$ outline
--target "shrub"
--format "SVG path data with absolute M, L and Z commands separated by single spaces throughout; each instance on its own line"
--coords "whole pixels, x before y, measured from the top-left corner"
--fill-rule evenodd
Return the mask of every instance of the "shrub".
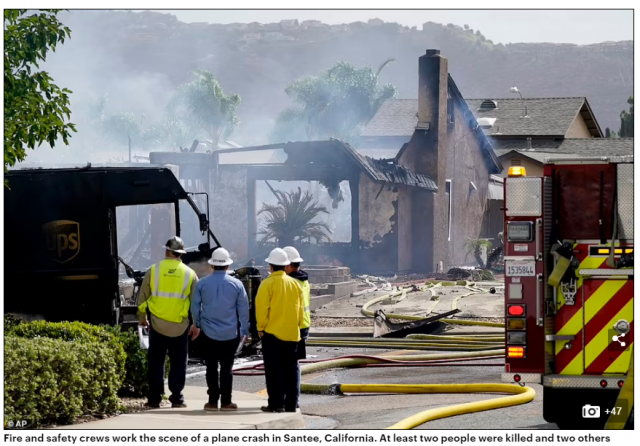
M 15 336 L 5 336 L 5 351 L 4 361 L 5 367 L 5 420 L 16 419 L 25 420 L 32 426 L 51 423 L 70 423 L 76 417 L 82 414 L 99 412 L 106 413 L 114 412 L 118 409 L 119 401 L 117 394 L 122 378 L 119 371 L 122 367 L 113 351 L 112 347 L 105 343 L 92 341 L 71 342 L 58 339 L 37 338 L 33 339 Z
M 125 352 L 119 338 L 114 335 L 110 327 L 92 325 L 80 322 L 57 322 L 34 321 L 30 322 L 24 322 L 17 325 L 11 330 L 10 334 L 20 337 L 31 338 L 36 338 L 43 337 L 68 341 L 76 341 L 97 342 L 106 345 L 112 350 L 112 354 L 118 367 L 117 371 L 117 377 L 121 380 L 124 378 L 126 357 Z
M 12 331 L 18 324 L 22 323 L 22 319 L 15 316 L 11 314 L 5 314 L 4 317 L 4 331 L 5 335 L 6 335 Z
M 117 337 L 124 350 L 126 355 L 125 368 L 125 374 L 120 393 L 129 396 L 146 396 L 148 389 L 148 373 L 147 352 L 140 348 L 140 344 L 138 336 L 136 332 L 131 330 L 122 331 L 120 326 L 106 328 Z
M 130 330 L 122 330 L 120 326 L 97 326 L 79 322 L 65 322 L 55 323 L 42 321 L 26 322 L 14 324 L 12 328 L 8 333 L 6 329 L 7 324 L 5 318 L 5 335 L 10 334 L 17 336 L 31 338 L 44 337 L 72 341 L 83 341 L 103 343 L 111 348 L 114 356 L 119 367 L 117 372 L 121 383 L 118 394 L 136 397 L 146 396 L 148 389 L 147 352 L 140 348 L 137 332 Z M 166 376 L 168 376 L 169 365 L 167 357 L 166 370 Z

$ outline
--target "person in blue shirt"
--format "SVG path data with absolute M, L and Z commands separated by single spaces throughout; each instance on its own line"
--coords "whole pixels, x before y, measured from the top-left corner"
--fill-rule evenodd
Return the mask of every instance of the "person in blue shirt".
M 237 410 L 237 405 L 232 402 L 232 390 L 233 378 L 232 369 L 236 352 L 241 342 L 240 336 L 244 339 L 249 333 L 249 310 L 248 299 L 243 283 L 227 274 L 228 267 L 233 263 L 227 250 L 223 248 L 217 248 L 208 262 L 213 268 L 213 273 L 197 283 L 191 302 L 191 311 L 195 326 L 203 331 L 206 369 L 206 380 L 208 388 L 209 401 L 203 408 L 208 411 L 217 411 L 219 398 L 221 403 L 220 410 Z M 218 384 L 218 363 L 220 367 L 220 381 Z M 238 319 L 240 323 L 240 333 L 238 333 Z

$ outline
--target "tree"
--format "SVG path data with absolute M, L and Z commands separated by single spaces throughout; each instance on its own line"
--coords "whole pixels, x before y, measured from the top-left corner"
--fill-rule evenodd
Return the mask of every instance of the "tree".
M 133 112 L 124 112 L 106 116 L 102 121 L 102 129 L 105 136 L 113 140 L 115 143 L 122 144 L 123 147 L 127 145 L 129 139 L 138 140 L 142 134 L 141 123 L 140 121 Z
M 328 225 L 323 222 L 312 222 L 322 213 L 329 214 L 327 208 L 319 204 L 307 190 L 303 195 L 300 187 L 298 190 L 288 192 L 276 191 L 278 202 L 275 206 L 264 203 L 258 215 L 265 215 L 264 226 L 258 234 L 262 236 L 261 244 L 273 240 L 280 246 L 292 245 L 303 239 L 312 238 L 319 242 L 324 240 L 330 241 L 329 235 L 331 231 Z
M 347 141 L 358 137 L 363 126 L 367 124 L 386 100 L 395 97 L 396 89 L 392 84 L 378 85 L 378 77 L 380 72 L 395 59 L 388 59 L 375 71 L 369 66 L 359 69 L 346 62 L 337 62 L 334 66 L 317 76 L 307 76 L 293 82 L 284 91 L 291 98 L 295 105 L 282 111 L 278 117 L 272 139 L 284 140 L 306 136 L 307 140 L 327 139 L 331 137 Z
M 67 146 L 71 133 L 76 131 L 74 124 L 67 122 L 70 118 L 69 98 L 70 90 L 58 87 L 47 72 L 39 70 L 39 63 L 44 62 L 49 51 L 55 51 L 57 44 L 62 43 L 70 36 L 71 31 L 57 19 L 57 13 L 61 10 L 40 10 L 35 13 L 27 15 L 27 10 L 4 9 L 4 38 L 5 42 L 4 65 L 4 163 L 5 170 L 26 158 L 26 148 L 34 149 L 46 141 L 52 148 L 60 137 Z
M 154 148 L 170 146 L 171 147 L 177 147 L 186 144 L 194 139 L 194 133 L 182 120 L 174 116 L 165 116 L 162 120 L 143 130 L 141 137 L 141 146 L 147 148 Z
M 235 112 L 241 101 L 239 94 L 232 94 L 226 95 L 212 73 L 206 70 L 197 70 L 192 73 L 195 78 L 192 82 L 181 85 L 178 89 L 170 105 L 171 117 L 179 117 L 190 127 L 199 132 L 203 132 L 210 140 L 212 145 L 217 148 L 220 139 L 229 136 L 235 129 L 239 122 L 238 118 Z
M 486 269 L 486 265 L 482 258 L 482 248 L 485 247 L 487 252 L 491 249 L 492 245 L 489 240 L 479 238 L 475 239 L 469 237 L 465 245 L 468 250 L 467 255 L 473 254 L 477 262 L 481 269 Z
M 634 110 L 634 105 L 633 96 L 631 96 L 627 102 L 630 106 L 629 111 L 623 110 L 620 115 L 621 121 L 621 126 L 619 132 L 619 137 L 634 137 L 634 116 L 633 118 Z

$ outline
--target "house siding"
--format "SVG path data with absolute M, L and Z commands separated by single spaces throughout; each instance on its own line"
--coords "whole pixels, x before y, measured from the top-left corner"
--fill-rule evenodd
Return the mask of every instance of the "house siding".
M 444 264 L 445 271 L 454 266 L 465 264 L 473 264 L 475 260 L 467 255 L 466 243 L 469 238 L 478 238 L 482 235 L 484 215 L 488 208 L 488 183 L 490 174 L 482 155 L 479 141 L 475 132 L 470 131 L 469 124 L 465 119 L 461 108 L 456 102 L 454 112 L 454 124 L 449 126 L 449 131 L 447 157 L 447 178 L 452 180 L 451 188 L 452 204 L 451 233 L 451 240 L 447 242 L 447 255 Z M 447 239 L 446 223 L 443 230 L 436 234 L 437 238 Z M 471 181 L 475 185 L 476 189 L 471 188 Z
M 589 138 L 592 136 L 584 120 L 581 115 L 577 115 L 575 119 L 572 123 L 567 132 L 565 136 L 567 138 Z

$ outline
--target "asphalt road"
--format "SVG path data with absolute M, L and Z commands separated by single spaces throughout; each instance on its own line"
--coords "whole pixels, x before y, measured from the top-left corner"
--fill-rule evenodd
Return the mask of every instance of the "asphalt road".
M 377 429 L 390 426 L 410 416 L 428 409 L 498 397 L 503 395 L 479 394 L 382 395 L 366 394 L 335 396 L 302 394 L 301 407 L 308 429 Z M 489 383 L 500 382 L 501 366 L 474 367 L 466 366 L 446 366 L 442 367 L 371 368 L 335 369 L 311 375 L 302 375 L 303 382 L 333 384 L 394 383 L 403 384 Z M 556 425 L 545 422 L 542 416 L 542 389 L 540 385 L 530 384 L 536 392 L 536 398 L 528 404 L 436 420 L 424 424 L 416 429 L 556 429 Z M 311 359 L 321 359 L 353 354 L 378 355 L 390 352 L 377 349 L 356 349 L 348 348 L 308 347 L 307 352 Z M 265 388 L 263 376 L 252 377 L 234 376 L 234 389 L 247 392 L 259 392 Z M 204 375 L 188 379 L 187 384 L 206 387 Z

